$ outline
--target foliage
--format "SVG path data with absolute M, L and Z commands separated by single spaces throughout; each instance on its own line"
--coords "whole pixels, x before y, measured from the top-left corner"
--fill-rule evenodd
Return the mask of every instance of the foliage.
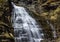
M 30 11 L 34 13 L 33 16 L 37 21 L 39 21 L 41 24 L 44 30 L 44 33 L 46 33 L 46 34 L 48 37 L 47 38 L 51 38 L 52 36 L 51 35 L 52 35 L 51 31 L 50 31 L 50 26 L 47 23 L 46 21 L 49 20 L 51 24 L 52 23 L 54 25 L 57 33 L 57 37 L 59 37 L 60 34 L 60 31 L 59 31 L 60 30 L 59 28 L 60 28 L 60 0 L 46 0 L 44 1 L 44 0 L 35 0 L 35 1 L 33 1 L 31 0 L 29 1 L 29 0 L 13 0 L 14 3 L 19 6 L 24 6 L 24 7 L 27 7 Z M 8 0 L 0 0 L 0 24 L 2 24 L 2 26 L 0 25 L 0 27 L 2 27 L 2 28 L 5 27 L 5 28 L 12 28 L 12 26 L 11 26 L 11 21 L 10 18 L 11 18 L 11 15 L 9 11 L 9 5 L 8 5 Z M 10 32 L 12 33 L 11 35 L 13 34 L 13 30 L 12 31 L 10 30 Z M 8 35 L 8 34 L 5 34 L 5 35 Z M 47 30 L 47 29 L 49 29 Z M 8 36 L 8 37 L 10 37 Z M 8 32 L 8 31 L 7 31 Z M 48 31 L 49 31 L 49 32 Z M 50 34 L 49 34 L 50 33 Z M 49 35 L 49 36 L 48 35 Z M 51 37 L 50 37 L 51 36 Z M 60 40 L 60 39 L 59 40 Z

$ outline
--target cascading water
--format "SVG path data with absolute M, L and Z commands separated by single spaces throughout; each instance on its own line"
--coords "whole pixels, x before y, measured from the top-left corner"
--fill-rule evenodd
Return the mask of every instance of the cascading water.
M 56 38 L 57 37 L 56 32 L 54 26 L 50 23 L 49 22 L 47 19 L 47 24 L 50 25 L 51 29 L 52 29 L 53 37 Z
M 13 4 L 15 3 L 12 3 L 12 4 L 14 8 L 13 8 L 11 20 L 12 20 L 12 25 L 14 29 L 14 37 L 15 35 L 14 39 L 15 37 L 15 42 L 42 42 L 40 41 L 44 39 L 42 37 L 44 36 L 42 32 L 42 30 L 36 22 L 35 19 L 32 18 L 29 14 L 24 7 L 20 7 Z

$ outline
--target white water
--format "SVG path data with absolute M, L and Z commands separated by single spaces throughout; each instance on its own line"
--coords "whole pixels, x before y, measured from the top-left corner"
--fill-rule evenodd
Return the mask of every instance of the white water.
M 48 20 L 47 22 L 49 26 L 50 24 L 51 29 L 52 29 L 53 37 L 56 38 L 57 37 L 56 32 L 54 26 L 50 23 L 49 22 Z
M 16 42 L 41 42 L 42 39 L 43 41 L 42 35 L 43 37 L 43 33 L 41 33 L 42 29 L 40 28 L 39 27 L 39 26 L 35 20 L 35 19 L 32 18 L 29 14 L 24 7 L 20 7 L 13 4 L 15 3 L 12 3 L 13 7 L 14 7 L 12 13 L 12 19 L 11 17 L 12 21 L 13 25 L 12 25 L 14 28 L 15 41 Z

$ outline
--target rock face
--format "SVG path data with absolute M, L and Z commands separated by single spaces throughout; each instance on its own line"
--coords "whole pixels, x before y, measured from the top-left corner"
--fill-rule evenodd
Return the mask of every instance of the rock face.
M 45 33 L 45 38 L 47 41 L 46 42 L 50 41 L 49 40 L 52 42 L 54 41 L 55 42 L 54 40 L 56 40 L 56 42 L 59 40 L 60 41 L 59 37 L 60 39 L 60 28 L 59 30 L 60 26 L 60 0 L 12 0 L 16 5 L 20 6 L 27 7 L 27 10 L 28 8 L 31 12 L 30 13 L 32 12 L 33 14 L 30 15 L 34 18 L 35 18 L 38 23 L 41 24 L 42 28 L 43 26 L 44 35 Z M 6 0 L 0 0 L 0 28 L 1 26 L 0 31 L 1 29 L 0 35 L 1 39 L 0 37 L 1 41 L 0 39 L 1 42 L 8 41 L 7 39 L 8 37 L 11 42 L 13 42 L 11 40 L 15 41 L 13 39 L 14 32 L 13 34 L 13 29 L 11 25 L 11 18 L 10 20 L 11 16 L 9 6 L 7 3 L 8 3 L 8 0 L 4 1 Z M 53 31 L 56 31 L 56 36 L 58 37 L 54 38 L 53 35 Z M 52 30 L 50 24 L 52 24 L 54 28 L 54 30 Z M 49 23 L 48 25 L 47 21 L 48 19 Z M 6 38 L 6 40 L 4 40 L 5 36 Z M 6 36 L 7 34 L 8 36 L 9 37 Z M 3 41 L 2 39 L 3 38 Z M 56 39 L 57 38 L 59 39 Z M 53 40 L 51 40 L 51 39 L 52 39 Z M 44 41 L 43 40 L 43 42 L 44 42 Z

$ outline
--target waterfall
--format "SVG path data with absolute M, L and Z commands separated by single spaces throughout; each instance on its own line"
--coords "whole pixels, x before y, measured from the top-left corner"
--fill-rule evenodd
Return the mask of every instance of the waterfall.
M 14 29 L 14 36 L 15 42 L 41 42 L 41 40 L 43 40 L 44 33 L 43 35 L 42 30 L 42 29 L 37 23 L 35 19 L 31 17 L 24 7 L 17 6 L 13 3 L 12 2 L 13 8 L 14 6 L 12 13 L 11 19 L 12 25 Z
M 57 37 L 55 29 L 55 27 L 50 23 L 49 22 L 47 19 L 47 24 L 50 25 L 51 29 L 52 29 L 53 37 L 56 38 Z

